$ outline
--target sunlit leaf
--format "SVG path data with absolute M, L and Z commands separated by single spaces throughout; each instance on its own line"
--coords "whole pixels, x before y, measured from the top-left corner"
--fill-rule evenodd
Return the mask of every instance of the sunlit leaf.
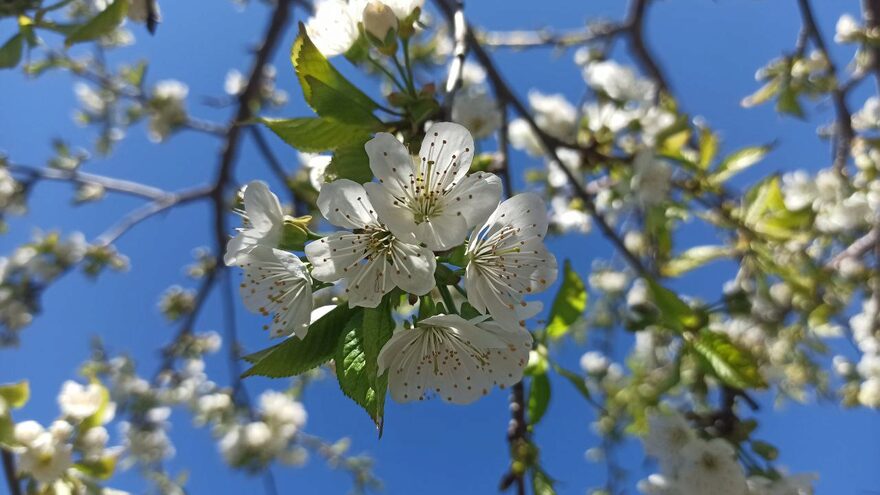
M 562 283 L 555 297 L 551 308 L 546 331 L 549 338 L 558 339 L 567 334 L 571 327 L 581 316 L 586 309 L 587 293 L 584 282 L 572 267 L 570 261 L 566 260 L 564 264 L 562 279 Z
M 384 405 L 387 386 L 387 373 L 381 376 L 377 375 L 377 358 L 381 349 L 392 335 L 394 327 L 394 321 L 391 315 L 390 297 L 386 296 L 377 308 L 365 308 L 360 316 L 350 319 L 337 348 L 335 358 L 337 379 L 344 394 L 353 400 L 365 410 L 374 422 L 381 436 L 383 427 Z
M 112 32 L 116 27 L 120 25 L 125 18 L 129 8 L 130 0 L 115 0 L 101 12 L 71 33 L 65 40 L 67 47 L 80 42 L 90 41 Z
M 676 277 L 701 266 L 711 261 L 731 256 L 735 252 L 732 248 L 728 246 L 706 245 L 708 246 L 696 246 L 685 251 L 662 266 L 661 270 L 661 274 L 665 276 Z
M 710 371 L 719 379 L 726 384 L 739 389 L 760 388 L 765 388 L 766 384 L 759 370 L 758 364 L 750 354 L 736 345 L 726 334 L 704 330 L 689 342 L 691 347 L 702 360 Z
M 26 404 L 30 397 L 29 381 L 24 380 L 17 383 L 0 385 L 0 400 L 2 400 L 7 407 L 14 408 L 21 408 Z
M 714 172 L 708 178 L 709 183 L 713 185 L 718 185 L 722 184 L 738 173 L 752 166 L 761 161 L 772 148 L 769 144 L 764 146 L 747 147 L 734 152 L 729 155 L 722 161 Z
M 365 143 L 371 134 L 371 130 L 362 126 L 350 124 L 327 118 L 315 117 L 302 117 L 304 118 L 280 119 L 261 118 L 261 122 L 287 143 L 298 150 L 308 152 L 320 152 L 350 146 L 354 143 Z
M 249 362 L 255 362 L 253 366 L 244 373 L 244 377 L 257 375 L 275 378 L 294 376 L 317 367 L 333 358 L 335 352 L 343 330 L 348 321 L 360 315 L 361 308 L 350 309 L 347 304 L 341 304 L 312 324 L 307 335 L 303 340 L 298 337 L 291 337 L 279 344 L 263 351 L 248 356 Z
M 534 425 L 540 422 L 546 412 L 550 401 L 551 393 L 551 388 L 547 373 L 540 373 L 533 376 L 530 383 L 527 405 L 529 425 Z

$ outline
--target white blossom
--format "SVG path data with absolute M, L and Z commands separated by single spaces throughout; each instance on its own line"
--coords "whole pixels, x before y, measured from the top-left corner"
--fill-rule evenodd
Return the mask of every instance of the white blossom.
M 327 169 L 330 164 L 332 157 L 329 155 L 323 155 L 312 153 L 299 152 L 299 161 L 302 166 L 307 169 L 310 183 L 316 191 L 320 191 L 325 181 L 325 174 Z
M 658 159 L 649 151 L 642 151 L 637 154 L 633 165 L 634 169 L 634 174 L 631 181 L 631 188 L 642 206 L 653 206 L 667 199 L 671 186 L 672 167 L 666 161 Z
M 605 372 L 609 365 L 609 359 L 602 353 L 598 351 L 588 351 L 580 357 L 580 366 L 583 371 L 589 374 L 600 374 Z
M 799 170 L 794 172 L 784 174 L 782 178 L 782 184 L 781 186 L 784 197 L 784 203 L 787 209 L 793 211 L 801 210 L 812 205 L 818 193 L 817 186 L 810 176 L 805 171 Z
M 18 467 L 20 471 L 27 474 L 40 483 L 49 484 L 60 478 L 73 464 L 72 455 L 73 447 L 67 442 L 67 438 L 60 438 L 33 421 L 26 421 L 15 425 L 13 434 L 17 442 L 21 444 L 18 461 Z
M 468 259 L 465 280 L 469 303 L 480 312 L 491 315 L 495 320 L 516 328 L 523 320 L 532 315 L 522 296 L 543 291 L 556 280 L 557 270 L 556 258 L 546 249 L 543 242 L 548 226 L 547 212 L 542 199 L 534 193 L 524 193 L 516 195 L 500 204 L 483 225 L 472 233 L 466 251 Z
M 517 118 L 510 122 L 508 129 L 508 135 L 511 146 L 516 149 L 525 151 L 531 156 L 539 157 L 543 155 L 544 149 L 540 141 L 529 123 L 525 119 Z
M 238 265 L 242 256 L 258 245 L 274 248 L 279 244 L 283 231 L 284 216 L 280 204 L 276 195 L 270 191 L 268 185 L 261 181 L 251 181 L 243 190 L 243 197 L 244 209 L 243 216 L 245 227 L 238 229 L 237 235 L 227 243 L 224 259 L 225 264 L 229 266 Z
M 852 15 L 846 13 L 841 15 L 836 24 L 834 41 L 838 43 L 849 43 L 857 40 L 862 28 L 861 28 L 856 20 Z
M 257 245 L 247 253 L 239 257 L 239 262 L 244 270 L 244 279 L 240 285 L 240 292 L 246 307 L 253 312 L 272 317 L 270 333 L 271 337 L 283 337 L 295 334 L 301 338 L 305 337 L 308 331 L 312 306 L 312 280 L 305 265 L 296 255 L 278 249 Z
M 477 319 L 469 321 L 457 315 L 436 315 L 418 322 L 414 328 L 396 331 L 380 352 L 378 359 L 378 371 L 380 375 L 387 370 L 389 388 L 392 398 L 399 403 L 421 400 L 435 394 L 445 401 L 460 404 L 467 404 L 487 394 L 493 385 L 504 387 L 512 385 L 521 380 L 531 347 L 532 337 L 527 331 L 520 329 L 508 330 L 494 323 Z
M 694 440 L 685 445 L 679 454 L 682 458 L 682 462 L 677 474 L 676 485 L 682 495 L 702 495 L 710 493 L 716 495 L 747 495 L 747 488 L 744 472 L 736 460 L 734 448 L 724 439 L 716 438 L 708 441 L 700 440 Z
M 577 109 L 561 94 L 546 94 L 533 90 L 528 93 L 529 103 L 535 114 L 535 122 L 539 128 L 552 136 L 562 139 L 570 138 L 574 133 L 576 126 Z
M 653 99 L 656 89 L 653 83 L 638 76 L 632 69 L 623 66 L 612 60 L 596 61 L 589 64 L 584 68 L 584 78 L 589 85 L 596 90 L 603 92 L 613 99 L 620 101 L 629 101 L 646 102 Z
M 305 27 L 308 36 L 322 54 L 327 57 L 331 57 L 345 53 L 353 46 L 359 35 L 357 24 L 360 18 L 360 12 L 354 13 L 346 1 L 340 0 L 322 0 L 315 5 L 314 15 L 306 22 Z
M 341 279 L 347 281 L 346 291 L 351 306 L 376 307 L 384 294 L 396 287 L 417 295 L 427 294 L 434 286 L 433 274 L 436 267 L 435 255 L 427 248 L 398 239 L 380 220 L 363 187 L 345 178 L 327 184 L 322 188 L 317 201 L 321 213 L 331 223 L 357 232 L 339 231 L 306 245 L 305 252 L 313 266 L 312 277 L 325 282 L 334 282 Z
M 880 127 L 880 98 L 871 95 L 865 102 L 862 108 L 852 115 L 852 125 L 855 130 L 862 130 L 875 129 Z
M 683 417 L 676 412 L 666 414 L 655 413 L 648 415 L 648 434 L 643 439 L 645 451 L 648 455 L 658 460 L 663 473 L 674 475 L 682 461 L 680 457 L 681 450 L 695 439 L 695 434 Z
M 489 137 L 500 127 L 502 116 L 498 104 L 484 88 L 476 87 L 464 88 L 455 95 L 450 116 L 454 122 L 461 124 L 469 130 L 475 139 L 483 139 Z
M 593 102 L 584 106 L 583 110 L 587 123 L 588 128 L 595 133 L 605 130 L 616 133 L 625 128 L 634 120 L 635 116 L 632 112 L 607 102 L 603 103 L 597 103 Z
M 63 414 L 67 417 L 79 421 L 95 414 L 100 408 L 104 399 L 105 390 L 100 385 L 96 384 L 82 385 L 76 382 L 68 380 L 64 382 L 60 393 L 58 397 L 58 403 Z
M 483 222 L 498 203 L 501 192 L 501 181 L 496 175 L 480 172 L 468 176 L 468 170 L 474 155 L 473 137 L 464 127 L 453 123 L 437 123 L 428 129 L 419 154 L 419 161 L 415 163 L 406 148 L 391 134 L 379 133 L 365 145 L 371 170 L 379 182 L 366 183 L 364 187 L 381 220 L 397 238 L 410 243 L 422 242 L 431 250 L 438 251 L 454 248 L 463 242 L 469 229 Z

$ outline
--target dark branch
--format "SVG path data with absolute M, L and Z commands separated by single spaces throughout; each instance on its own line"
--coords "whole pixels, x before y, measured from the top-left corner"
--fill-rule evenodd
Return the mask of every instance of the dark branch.
M 0 449 L 2 453 L 2 463 L 10 495 L 22 495 L 21 485 L 16 473 L 15 460 L 12 453 L 6 450 Z
M 851 119 L 851 115 L 846 102 L 846 94 L 841 85 L 837 67 L 835 63 L 831 57 L 823 36 L 817 25 L 809 0 L 797 0 L 804 25 L 803 36 L 811 40 L 816 48 L 826 60 L 827 66 L 826 75 L 835 81 L 831 93 L 836 115 L 835 130 L 836 137 L 834 147 L 834 166 L 839 172 L 844 170 L 850 151 L 850 146 L 854 136 Z M 799 39 L 800 50 L 804 46 Z
M 630 9 L 625 26 L 633 56 L 657 86 L 658 94 L 663 93 L 670 94 L 671 90 L 670 85 L 660 66 L 648 49 L 644 39 L 644 27 L 648 5 L 650 0 L 633 0 L 630 5 Z

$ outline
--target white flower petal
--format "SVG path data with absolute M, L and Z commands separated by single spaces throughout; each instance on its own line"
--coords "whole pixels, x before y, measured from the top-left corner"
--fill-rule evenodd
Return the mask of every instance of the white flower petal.
M 311 279 L 305 266 L 298 257 L 288 252 L 263 246 L 256 246 L 242 259 L 245 272 L 245 279 L 240 286 L 240 291 L 246 307 L 253 312 L 259 313 L 265 316 L 272 314 L 271 337 L 280 337 L 295 334 L 303 338 L 307 333 L 312 310 Z
M 428 189 L 435 191 L 444 191 L 450 186 L 459 182 L 467 174 L 474 155 L 474 144 L 473 139 L 469 131 L 461 125 L 448 122 L 443 122 L 432 125 L 427 131 L 419 153 L 420 167 L 427 175 Z
M 359 15 L 353 16 L 348 4 L 341 0 L 323 0 L 316 5 L 314 16 L 307 21 L 305 28 L 309 37 L 321 53 L 328 58 L 345 53 L 352 47 L 359 36 L 357 22 Z
M 368 236 L 361 234 L 355 234 L 347 232 L 335 232 L 321 239 L 311 242 L 304 247 L 306 255 L 313 266 L 312 275 L 315 279 L 326 282 L 334 282 L 346 276 L 366 255 L 368 251 Z
M 523 299 L 524 295 L 545 290 L 557 277 L 557 266 L 555 258 L 543 244 L 548 225 L 546 209 L 540 197 L 531 193 L 524 193 L 504 201 L 489 218 L 484 225 L 472 234 L 466 251 L 469 258 L 465 279 L 469 302 L 478 311 L 491 314 L 495 320 L 511 328 L 519 327 L 525 319 L 534 315 Z
M 392 135 L 388 133 L 377 133 L 374 138 L 365 144 L 365 149 L 369 158 L 369 164 L 374 176 L 394 195 L 399 197 L 405 195 L 405 190 L 411 188 L 414 180 L 412 157 L 406 148 Z
M 271 192 L 267 184 L 262 181 L 252 181 L 244 188 L 243 195 L 243 201 L 248 220 L 255 230 L 266 232 L 280 224 L 283 219 L 283 213 L 277 196 Z
M 435 285 L 434 274 L 436 267 L 436 260 L 433 252 L 424 247 L 395 241 L 392 251 L 392 268 L 390 272 L 391 278 L 395 285 L 407 292 L 420 296 L 424 295 L 431 291 Z
M 456 213 L 460 212 L 465 219 L 468 226 L 472 227 L 484 223 L 498 205 L 502 191 L 501 179 L 494 174 L 481 172 L 465 177 L 451 192 L 448 202 L 450 206 L 443 212 Z
M 467 404 L 488 393 L 493 384 L 505 386 L 515 383 L 514 379 L 521 379 L 531 344 L 531 336 L 526 332 L 509 333 L 496 325 L 476 324 L 465 320 L 457 315 L 439 315 L 420 321 L 414 329 L 396 332 L 381 351 L 378 359 L 379 373 L 388 370 L 389 389 L 393 400 L 400 402 L 420 400 L 435 393 L 445 401 L 460 404 Z
M 415 233 L 416 222 L 412 210 L 403 207 L 401 201 L 395 197 L 392 191 L 383 184 L 373 183 L 367 183 L 363 186 L 381 222 L 391 230 L 399 240 L 411 243 L 419 243 Z
M 339 179 L 323 186 L 317 200 L 317 204 L 323 216 L 332 224 L 340 227 L 352 229 L 361 229 L 369 225 L 377 224 L 376 215 L 363 186 L 347 179 Z

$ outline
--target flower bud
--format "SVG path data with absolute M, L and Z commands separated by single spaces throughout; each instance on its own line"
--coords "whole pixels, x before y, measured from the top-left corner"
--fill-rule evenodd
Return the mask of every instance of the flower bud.
M 389 54 L 396 51 L 396 37 L 398 26 L 398 19 L 392 9 L 380 1 L 376 0 L 371 0 L 364 9 L 363 14 L 363 26 L 368 39 L 384 53 Z

